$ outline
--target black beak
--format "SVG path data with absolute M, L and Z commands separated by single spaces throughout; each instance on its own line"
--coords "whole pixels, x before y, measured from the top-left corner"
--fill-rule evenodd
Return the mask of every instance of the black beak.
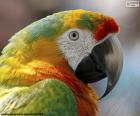
M 90 54 L 84 58 L 82 60 L 79 64 L 75 72 L 76 76 L 85 83 L 85 84 L 94 82 L 98 81 L 107 77 L 108 79 L 107 88 L 105 92 L 101 98 L 100 99 L 106 96 L 114 87 L 119 79 L 122 70 L 123 62 L 123 57 L 122 52 L 118 38 L 115 36 L 107 38 L 105 41 L 104 41 L 98 45 L 94 47 L 91 53 L 92 54 Z

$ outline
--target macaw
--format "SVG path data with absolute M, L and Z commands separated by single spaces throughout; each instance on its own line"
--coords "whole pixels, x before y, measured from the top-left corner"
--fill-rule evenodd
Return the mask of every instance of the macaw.
M 104 94 L 101 98 L 107 95 L 113 88 L 119 79 L 121 73 L 123 61 L 122 57 L 122 53 L 119 41 L 117 38 L 117 34 L 119 30 L 119 27 L 115 20 L 112 17 L 103 15 L 103 14 L 85 10 L 79 9 L 77 10 L 73 10 L 65 11 L 53 14 L 31 24 L 20 31 L 11 37 L 7 46 L 2 50 L 2 54 L 0 57 L 0 113 L 3 114 L 13 114 L 11 115 L 22 114 L 42 115 L 49 116 L 96 116 L 98 111 L 98 107 L 97 103 L 99 99 L 96 94 L 94 89 L 89 84 L 100 80 L 107 77 L 108 81 L 107 88 Z

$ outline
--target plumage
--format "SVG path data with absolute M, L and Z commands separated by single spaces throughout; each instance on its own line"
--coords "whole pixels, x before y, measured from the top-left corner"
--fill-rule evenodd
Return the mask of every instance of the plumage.
M 75 116 L 77 115 L 76 106 L 76 102 L 73 94 L 69 88 L 63 83 L 60 81 L 52 79 L 48 79 L 46 80 L 40 81 L 40 82 L 29 87 L 15 87 L 10 89 L 8 88 L 3 91 L 3 90 L 1 91 L 0 96 L 0 112 L 3 114 L 10 114 L 12 113 L 13 115 L 20 114 L 40 114 L 49 116 L 52 115 L 61 115 L 62 113 L 65 115 L 70 115 Z M 52 107 L 56 105 L 58 106 L 56 107 Z
M 68 30 L 72 28 L 75 28 L 92 31 L 95 36 L 96 42 L 105 37 L 108 33 L 114 33 L 118 32 L 118 27 L 114 20 L 110 17 L 102 15 L 102 14 L 89 11 L 81 10 L 73 10 L 57 13 L 46 17 L 29 25 L 17 33 L 9 39 L 9 43 L 3 50 L 0 59 L 0 113 L 43 113 L 48 116 L 53 115 L 77 116 L 75 115 L 83 116 L 95 116 L 98 110 L 97 105 L 97 97 L 93 89 L 88 85 L 84 83 L 79 79 L 76 76 L 73 71 L 68 64 L 68 62 L 64 56 L 64 53 L 59 49 L 58 40 L 61 35 Z M 105 28 L 105 25 L 113 27 L 111 28 Z

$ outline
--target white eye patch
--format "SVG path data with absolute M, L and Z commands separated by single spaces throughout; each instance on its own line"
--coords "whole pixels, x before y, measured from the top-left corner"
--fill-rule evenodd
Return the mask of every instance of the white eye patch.
M 78 29 L 73 28 L 75 29 L 71 29 L 67 31 L 62 35 L 59 37 L 58 42 L 59 47 L 62 52 L 67 60 L 71 68 L 75 71 L 77 67 L 80 62 L 85 56 L 89 55 L 89 54 L 95 45 L 95 38 L 94 40 L 93 35 L 91 31 Z

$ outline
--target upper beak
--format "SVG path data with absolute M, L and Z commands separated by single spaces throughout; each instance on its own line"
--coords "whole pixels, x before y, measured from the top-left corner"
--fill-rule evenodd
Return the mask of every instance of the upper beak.
M 117 37 L 116 36 L 112 36 L 110 37 L 109 37 L 105 40 L 93 48 L 92 53 L 88 56 L 83 59 L 79 64 L 77 68 L 75 74 L 76 72 L 77 77 L 81 79 L 84 83 L 90 83 L 98 81 L 106 77 L 108 78 L 107 88 L 105 92 L 101 98 L 100 99 L 106 96 L 114 87 L 119 79 L 122 70 L 123 62 L 123 57 L 120 43 Z

